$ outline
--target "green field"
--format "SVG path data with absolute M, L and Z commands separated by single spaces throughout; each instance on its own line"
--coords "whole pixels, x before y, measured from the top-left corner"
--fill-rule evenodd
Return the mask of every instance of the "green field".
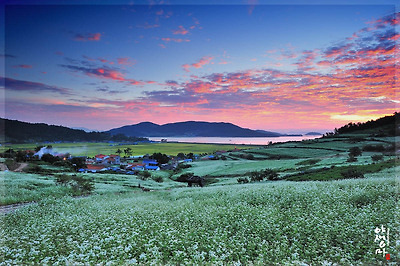
M 45 144 L 41 143 L 35 144 L 11 144 L 0 146 L 0 152 L 3 152 L 8 149 L 11 148 L 15 150 L 34 150 L 34 148 L 40 145 L 52 145 L 54 150 L 60 153 L 66 153 L 68 152 L 74 156 L 84 156 L 93 157 L 98 154 L 115 154 L 118 149 L 124 150 L 129 147 L 131 147 L 133 156 L 138 155 L 152 154 L 158 152 L 169 155 L 176 155 L 181 152 L 186 154 L 189 153 L 199 154 L 204 153 L 212 153 L 219 150 L 232 150 L 236 147 L 239 149 L 246 149 L 255 147 L 250 145 L 236 145 L 214 144 L 181 143 L 140 143 L 137 145 L 132 145 L 112 143 L 57 143 Z M 124 152 L 120 155 L 123 156 Z
M 3 217 L 3 225 L 1 229 L 2 243 L 0 250 L 3 255 L 0 259 L 3 264 L 37 263 L 42 264 L 92 264 L 110 262 L 116 264 L 181 264 L 225 263 L 260 264 L 324 264 L 335 263 L 340 265 L 361 264 L 385 264 L 383 255 L 375 255 L 374 229 L 381 224 L 390 229 L 392 242 L 387 250 L 391 255 L 391 262 L 399 264 L 399 232 L 400 220 L 398 214 L 398 178 L 388 173 L 360 180 L 344 180 L 340 181 L 291 183 L 282 181 L 257 184 L 223 186 L 204 188 L 177 188 L 163 191 L 99 195 L 80 199 L 65 198 L 54 200 L 43 200 L 39 204 L 22 208 L 16 212 Z
M 142 180 L 140 176 L 108 173 L 101 174 L 64 172 L 68 176 L 75 175 L 94 182 L 93 194 L 82 198 L 71 187 L 56 185 L 56 177 L 66 169 L 37 162 L 43 170 L 41 174 L 2 172 L 0 176 L 0 205 L 33 201 L 38 202 L 7 214 L 1 214 L 0 241 L 0 265 L 35 263 L 40 264 L 218 264 L 246 264 L 268 265 L 272 264 L 355 265 L 383 265 L 387 262 L 383 256 L 374 254 L 379 245 L 374 240 L 374 229 L 382 224 L 390 230 L 390 244 L 387 248 L 392 264 L 400 263 L 400 218 L 399 191 L 400 181 L 394 153 L 369 152 L 363 151 L 355 162 L 348 162 L 348 150 L 353 147 L 361 148 L 369 144 L 383 144 L 387 147 L 396 142 L 397 138 L 365 139 L 356 141 L 350 138 L 333 138 L 283 143 L 266 146 L 245 147 L 239 152 L 228 152 L 217 160 L 199 160 L 189 163 L 190 167 L 177 172 L 169 171 L 152 172 L 150 178 Z M 176 155 L 178 153 L 211 153 L 217 150 L 229 150 L 236 146 L 206 144 L 159 143 L 130 146 L 136 155 L 158 152 Z M 92 156 L 97 153 L 109 154 L 126 146 L 111 146 L 107 143 L 70 143 L 52 145 L 57 150 L 66 149 L 76 151 L 76 155 Z M 250 172 L 266 169 L 275 169 L 282 180 L 239 184 L 236 178 L 249 176 Z M 183 173 L 192 173 L 206 178 L 208 186 L 187 188 L 187 184 L 173 181 Z M 364 173 L 364 178 L 357 179 L 337 180 L 347 169 L 354 169 Z M 372 156 L 381 154 L 383 160 L 372 162 Z M 323 181 L 292 182 L 288 180 L 327 180 Z M 13 149 L 36 147 L 32 146 L 14 145 Z M 151 192 L 143 192 L 138 186 L 149 188 Z

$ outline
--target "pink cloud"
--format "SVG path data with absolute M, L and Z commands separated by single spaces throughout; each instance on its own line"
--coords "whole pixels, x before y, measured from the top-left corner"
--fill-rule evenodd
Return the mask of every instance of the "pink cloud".
M 18 65 L 15 65 L 11 67 L 16 68 L 31 69 L 32 67 L 32 65 L 22 64 Z
M 189 70 L 191 67 L 196 68 L 201 68 L 205 65 L 210 64 L 210 63 L 214 57 L 208 56 L 203 56 L 199 61 L 192 64 L 186 64 L 182 65 L 182 66 L 186 72 L 190 72 L 190 70 Z
M 124 65 L 129 66 L 134 64 L 135 63 L 131 61 L 129 57 L 125 57 L 121 58 L 117 58 L 117 63 L 120 65 Z
M 189 33 L 190 32 L 183 27 L 184 26 L 179 26 L 177 30 L 173 30 L 173 34 L 178 35 L 185 35 Z
M 101 33 L 87 33 L 85 34 L 75 34 L 74 39 L 76 41 L 99 41 L 101 38 Z
M 189 39 L 173 38 L 162 38 L 163 41 L 168 42 L 175 42 L 179 43 L 186 42 L 190 42 L 190 40 Z

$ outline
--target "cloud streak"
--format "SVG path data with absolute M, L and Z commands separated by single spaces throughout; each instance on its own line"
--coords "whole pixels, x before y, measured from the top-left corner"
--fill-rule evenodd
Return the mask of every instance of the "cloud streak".
M 22 80 L 20 80 L 9 78 L 0 77 L 0 84 L 4 84 L 5 90 L 7 91 L 28 92 L 39 93 L 44 92 L 48 92 L 60 94 L 65 95 L 72 95 L 72 91 L 69 89 L 56 86 L 53 86 L 42 83 L 37 82 L 33 82 Z
M 191 64 L 186 64 L 182 65 L 183 69 L 187 72 L 190 72 L 190 68 L 194 68 L 198 69 L 203 67 L 205 65 L 210 64 L 214 57 L 210 56 L 204 56 L 196 62 Z
M 73 39 L 76 41 L 80 41 L 84 42 L 89 41 L 100 41 L 102 34 L 100 33 L 75 33 Z

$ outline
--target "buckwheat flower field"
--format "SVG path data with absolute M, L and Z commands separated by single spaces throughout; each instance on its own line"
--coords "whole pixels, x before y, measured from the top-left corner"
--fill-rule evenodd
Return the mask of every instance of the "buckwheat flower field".
M 78 199 L 66 198 L 42 201 L 38 204 L 22 208 L 13 213 L 2 215 L 3 225 L 1 229 L 1 265 L 30 263 L 47 264 L 94 264 L 98 263 L 125 264 L 251 264 L 336 264 L 340 265 L 361 264 L 386 264 L 385 256 L 374 254 L 378 246 L 375 240 L 374 228 L 383 225 L 390 230 L 390 243 L 386 251 L 391 254 L 390 264 L 399 263 L 399 231 L 398 178 L 391 176 L 324 182 L 270 182 L 255 184 L 197 188 L 179 188 L 163 191 L 128 193 L 116 195 L 101 195 Z

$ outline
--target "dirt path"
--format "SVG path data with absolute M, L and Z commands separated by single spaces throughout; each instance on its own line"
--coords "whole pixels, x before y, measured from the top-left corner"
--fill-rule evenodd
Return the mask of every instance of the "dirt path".
M 28 163 L 20 163 L 19 167 L 18 168 L 13 171 L 15 172 L 22 172 L 23 169 L 28 166 Z
M 20 203 L 3 206 L 0 206 L 0 215 L 9 213 L 14 211 L 19 208 L 33 204 L 36 204 L 36 202 L 30 202 L 26 203 Z
M 6 164 L 4 163 L 0 163 L 0 171 L 8 171 L 9 170 Z

